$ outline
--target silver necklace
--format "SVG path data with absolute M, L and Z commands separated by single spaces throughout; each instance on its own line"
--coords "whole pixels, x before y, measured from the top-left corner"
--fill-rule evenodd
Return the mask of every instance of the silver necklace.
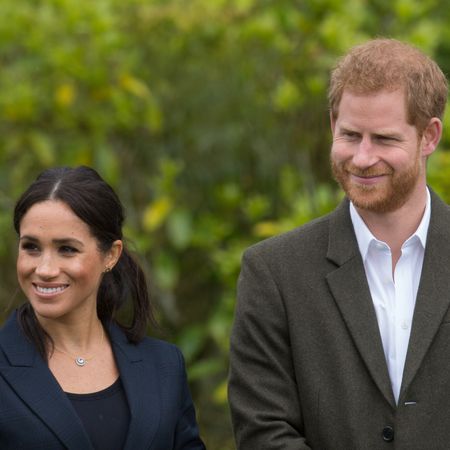
M 89 357 L 75 356 L 55 346 L 54 345 L 54 349 L 59 352 L 67 356 L 72 360 L 74 361 L 77 366 L 82 367 L 83 367 L 97 355 L 93 355 Z M 101 339 L 100 348 L 102 347 L 104 336 L 104 330 L 102 325 L 101 327 L 102 336 Z

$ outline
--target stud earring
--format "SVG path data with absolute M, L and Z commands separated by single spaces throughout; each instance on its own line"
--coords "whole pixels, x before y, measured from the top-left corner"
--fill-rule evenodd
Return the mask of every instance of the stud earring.
M 104 272 L 105 273 L 107 273 L 111 271 L 111 268 L 109 267 L 105 267 Z

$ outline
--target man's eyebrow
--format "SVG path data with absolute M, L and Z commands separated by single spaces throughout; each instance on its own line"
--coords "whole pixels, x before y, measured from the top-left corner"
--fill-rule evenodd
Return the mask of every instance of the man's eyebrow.
M 381 130 L 373 134 L 374 136 L 379 137 L 386 137 L 391 138 L 398 139 L 400 140 L 402 138 L 400 134 L 399 133 L 392 130 Z
M 340 132 L 349 133 L 360 134 L 360 132 L 355 130 L 356 129 L 352 129 L 352 127 L 347 126 L 343 125 L 338 127 L 339 131 Z
M 372 136 L 377 137 L 382 137 L 393 138 L 399 140 L 403 139 L 402 138 L 401 134 L 400 134 L 396 131 L 388 129 L 382 129 L 370 133 Z M 339 131 L 342 132 L 352 133 L 357 134 L 362 134 L 358 131 L 347 125 L 343 125 L 339 127 Z

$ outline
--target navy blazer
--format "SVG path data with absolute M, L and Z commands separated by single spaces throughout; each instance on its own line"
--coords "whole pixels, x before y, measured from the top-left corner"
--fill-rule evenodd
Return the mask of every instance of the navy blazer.
M 129 343 L 125 335 L 118 327 L 113 325 L 108 332 L 130 410 L 130 422 L 124 450 L 150 449 L 155 450 L 200 450 L 205 448 L 199 437 L 194 408 L 188 387 L 182 354 L 174 345 L 151 338 L 146 338 L 137 345 Z M 93 450 L 92 445 L 79 418 L 70 401 L 52 374 L 47 365 L 21 331 L 14 312 L 0 331 L 0 449 L 31 449 L 54 450 L 58 449 Z

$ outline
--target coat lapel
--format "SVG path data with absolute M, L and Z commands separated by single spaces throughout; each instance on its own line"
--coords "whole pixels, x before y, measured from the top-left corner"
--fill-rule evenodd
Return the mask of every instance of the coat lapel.
M 348 200 L 344 200 L 330 218 L 329 244 L 327 257 L 337 265 L 337 269 L 329 273 L 327 277 L 328 284 L 345 322 L 359 352 L 377 386 L 389 403 L 395 408 L 395 402 L 383 350 L 381 338 L 366 276 L 350 217 Z
M 110 330 L 110 335 L 117 363 L 129 405 L 131 417 L 128 434 L 124 450 L 133 450 L 139 448 L 149 448 L 159 426 L 159 421 L 161 417 L 161 400 L 157 386 L 159 386 L 158 373 L 152 360 L 145 359 L 141 346 L 129 343 L 123 333 L 117 326 L 111 325 Z
M 401 396 L 408 388 L 419 368 L 450 305 L 450 267 L 448 263 L 450 252 L 450 208 L 445 204 L 431 191 L 431 215 L 424 258 L 422 273 L 417 296 L 413 322 L 404 372 L 401 392 Z
M 1 346 L 10 365 L 2 364 L 0 368 L 0 374 L 22 400 L 54 433 L 64 446 L 70 449 L 92 449 L 90 442 L 79 419 L 70 402 L 51 373 L 46 364 L 27 340 L 20 330 L 17 321 L 15 312 L 5 325 L 1 332 Z

